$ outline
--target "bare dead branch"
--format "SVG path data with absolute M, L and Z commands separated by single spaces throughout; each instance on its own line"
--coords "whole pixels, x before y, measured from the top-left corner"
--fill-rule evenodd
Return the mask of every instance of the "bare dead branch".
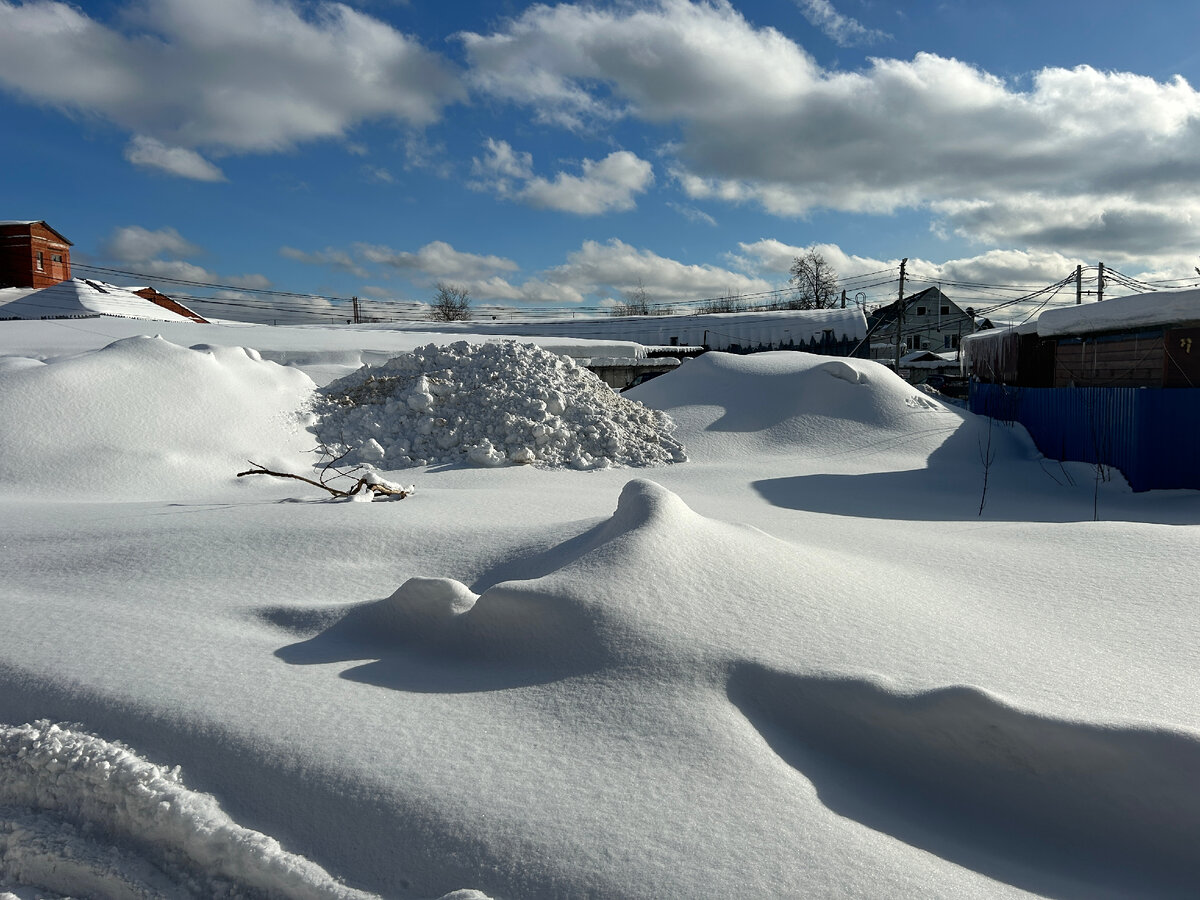
M 237 477 L 256 475 L 264 475 L 297 480 L 327 491 L 335 497 L 345 499 L 357 494 L 364 490 L 368 490 L 376 496 L 386 496 L 404 499 L 409 495 L 409 491 L 402 488 L 395 488 L 388 485 L 370 481 L 365 476 L 360 478 L 349 491 L 344 491 L 333 487 L 325 483 L 292 473 L 280 472 L 270 470 L 252 461 L 247 461 L 256 468 L 237 473 Z

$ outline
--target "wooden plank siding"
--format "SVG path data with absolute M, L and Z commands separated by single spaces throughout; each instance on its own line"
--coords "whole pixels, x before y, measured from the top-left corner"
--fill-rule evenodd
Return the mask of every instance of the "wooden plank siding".
M 1166 333 L 1166 361 L 1164 380 L 1164 387 L 1200 387 L 1200 327 L 1187 328 L 1169 329 Z
M 1163 332 L 1159 330 L 1134 334 L 1064 339 L 1057 342 L 1053 383 L 1055 387 L 1124 387 L 1161 386 L 1164 382 L 1165 361 Z

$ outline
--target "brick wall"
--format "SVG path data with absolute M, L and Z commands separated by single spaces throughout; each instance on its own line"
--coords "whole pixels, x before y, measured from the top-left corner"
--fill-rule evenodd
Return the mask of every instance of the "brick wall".
M 70 243 L 40 221 L 35 223 L 0 224 L 0 287 L 23 287 L 42 288 L 49 287 L 71 278 L 70 255 Z

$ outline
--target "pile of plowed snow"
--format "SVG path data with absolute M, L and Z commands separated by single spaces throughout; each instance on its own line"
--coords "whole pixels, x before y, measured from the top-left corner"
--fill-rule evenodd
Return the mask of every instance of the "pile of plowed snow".
M 477 345 L 459 342 L 446 346 L 427 345 L 378 367 L 365 367 L 324 387 L 315 430 L 320 441 L 336 453 L 348 451 L 344 461 L 390 469 L 467 461 L 478 465 L 531 464 L 589 469 L 613 466 L 641 466 L 685 461 L 684 448 L 671 436 L 675 425 L 666 414 L 622 397 L 569 357 L 556 355 L 529 344 L 506 342 Z

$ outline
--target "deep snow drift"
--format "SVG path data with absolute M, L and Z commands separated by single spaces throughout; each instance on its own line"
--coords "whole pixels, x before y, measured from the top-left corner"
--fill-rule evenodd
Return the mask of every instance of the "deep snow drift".
M 251 458 L 265 465 L 287 468 L 312 465 L 304 455 L 315 443 L 304 427 L 310 420 L 303 411 L 315 385 L 303 372 L 263 361 L 255 350 L 199 345 L 189 350 L 159 338 L 141 336 L 120 340 L 97 350 L 41 362 L 26 358 L 0 358 L 0 472 L 0 490 L 49 497 L 190 498 L 223 483 Z
M 477 465 L 530 464 L 588 469 L 619 465 L 641 466 L 686 460 L 682 446 L 670 436 L 675 426 L 665 414 L 619 396 L 596 376 L 569 357 L 553 354 L 530 344 L 504 342 L 475 345 L 460 341 L 447 346 L 427 345 L 375 367 L 365 367 L 326 386 L 322 392 L 329 401 L 315 407 L 319 418 L 314 429 L 321 442 L 348 464 L 370 463 L 386 470 L 467 460 Z
M 1197 589 L 1191 568 L 1200 520 L 1198 492 L 1131 494 L 1120 481 L 1040 459 L 1023 434 L 938 403 L 871 363 L 779 353 L 742 357 L 708 354 L 632 392 L 673 419 L 691 461 L 647 470 L 452 466 L 403 470 L 419 491 L 400 504 L 326 504 L 295 482 L 235 479 L 244 458 L 308 466 L 302 409 L 315 390 L 304 373 L 229 347 L 190 350 L 150 338 L 118 343 L 42 322 L 38 354 L 0 344 L 5 477 L 0 482 L 0 622 L 0 892 L 100 894 L 123 887 L 208 896 L 217 888 L 291 896 L 437 897 L 467 887 L 497 898 L 719 896 L 754 897 L 1188 897 L 1200 876 L 1200 735 Z M 314 368 L 328 366 L 312 330 L 302 334 Z M 345 333 L 330 332 L 329 352 L 344 352 Z

